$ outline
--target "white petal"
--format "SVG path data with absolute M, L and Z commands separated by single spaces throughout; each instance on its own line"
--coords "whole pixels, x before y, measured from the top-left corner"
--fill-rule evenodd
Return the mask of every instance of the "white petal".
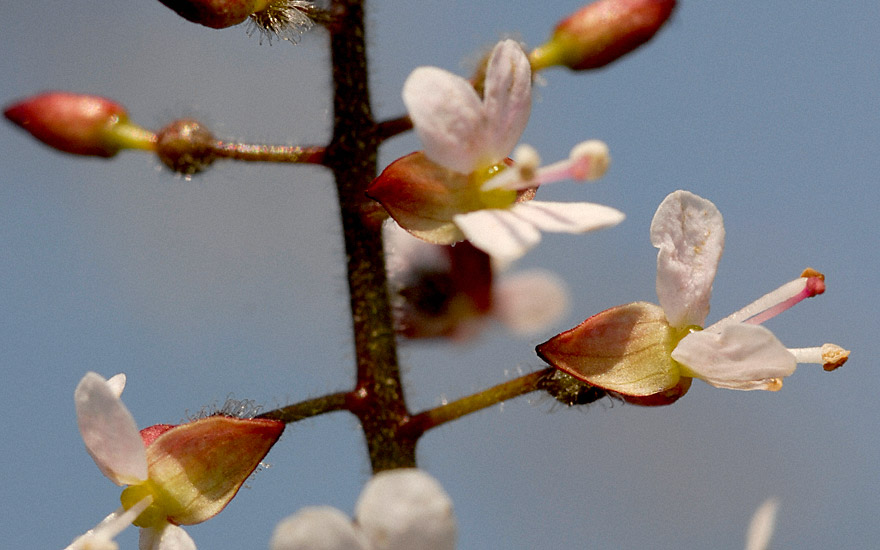
M 119 547 L 113 539 L 122 529 L 116 528 L 124 509 L 121 507 L 106 517 L 94 528 L 89 530 L 85 533 L 74 540 L 65 550 L 115 550 Z
M 451 550 L 455 549 L 456 525 L 451 500 L 438 482 L 429 475 L 417 469 L 401 469 L 379 472 L 367 483 L 356 505 L 355 512 L 356 521 L 371 540 L 375 550 Z
M 568 310 L 569 302 L 569 293 L 564 281 L 551 272 L 535 269 L 504 277 L 497 283 L 493 297 L 493 309 L 497 317 L 514 332 L 525 335 L 540 333 L 562 318 Z
M 528 201 L 514 204 L 510 210 L 519 217 L 528 221 L 540 230 L 553 232 L 576 233 L 581 233 L 614 226 L 621 222 L 626 217 L 623 213 L 611 207 L 592 203 L 580 202 L 571 203 L 561 202 Z
M 148 528 L 143 528 L 140 530 L 139 543 L 139 550 L 196 550 L 196 546 L 192 538 L 188 535 L 184 529 L 176 525 L 166 523 L 160 529 Z
M 672 358 L 685 366 L 691 376 L 700 378 L 714 386 L 722 388 L 746 390 L 759 389 L 779 389 L 779 379 L 793 374 L 796 367 L 796 359 L 766 327 L 756 325 L 736 324 L 722 327 L 719 332 L 701 331 L 691 333 L 681 340 L 671 354 Z
M 122 392 L 123 393 L 126 382 L 126 376 L 124 373 L 120 373 L 113 376 L 106 382 L 117 397 L 121 397 Z
M 114 388 L 98 374 L 90 372 L 85 375 L 76 388 L 74 395 L 79 428 L 88 451 L 104 475 L 119 485 L 137 483 L 148 478 L 145 448 L 133 417 L 115 392 Z
M 449 169 L 462 173 L 469 173 L 478 167 L 484 156 L 489 165 L 486 135 L 486 121 L 482 102 L 470 82 L 461 77 L 435 67 L 419 67 L 410 74 L 403 87 L 403 99 L 418 135 L 424 147 L 425 155 L 431 160 Z
M 767 550 L 772 536 L 775 524 L 775 519 L 779 503 L 778 499 L 774 498 L 767 498 L 756 510 L 751 520 L 747 534 L 745 550 Z
M 355 526 L 350 518 L 337 509 L 327 506 L 305 508 L 281 521 L 276 527 L 270 542 L 270 550 L 369 550 L 370 544 L 365 534 Z
M 512 209 L 486 209 L 454 216 L 453 220 L 456 225 L 473 245 L 487 253 L 502 266 L 519 258 L 540 241 L 540 233 L 531 222 L 525 220 L 513 213 Z
M 488 125 L 486 139 L 486 144 L 496 162 L 509 155 L 518 141 L 529 119 L 531 104 L 531 67 L 528 59 L 519 44 L 512 40 L 505 40 L 498 43 L 493 50 L 487 65 L 484 89 L 484 108 Z
M 676 191 L 666 197 L 657 209 L 651 225 L 651 243 L 659 249 L 657 264 L 657 294 L 671 326 L 679 328 L 691 325 L 702 326 L 708 314 L 712 285 L 724 246 L 724 230 L 722 216 L 713 203 L 687 191 Z

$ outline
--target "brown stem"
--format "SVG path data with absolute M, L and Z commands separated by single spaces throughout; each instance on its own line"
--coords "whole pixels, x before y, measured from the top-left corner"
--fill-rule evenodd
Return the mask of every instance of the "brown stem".
M 327 27 L 330 33 L 334 92 L 334 119 L 333 138 L 326 151 L 325 164 L 333 170 L 336 182 L 344 235 L 357 368 L 357 385 L 349 400 L 349 408 L 360 420 L 365 436 L 373 472 L 399 467 L 415 466 L 415 440 L 401 436 L 400 427 L 408 418 L 397 358 L 395 336 L 388 297 L 380 226 L 370 221 L 372 205 L 363 192 L 376 175 L 376 161 L 379 141 L 370 105 L 365 37 L 363 0 L 334 0 L 331 6 L 335 21 Z
M 244 161 L 265 162 L 296 163 L 323 164 L 326 147 L 318 146 L 303 147 L 237 143 L 220 141 L 219 140 L 212 144 L 211 151 L 215 158 L 221 158 Z

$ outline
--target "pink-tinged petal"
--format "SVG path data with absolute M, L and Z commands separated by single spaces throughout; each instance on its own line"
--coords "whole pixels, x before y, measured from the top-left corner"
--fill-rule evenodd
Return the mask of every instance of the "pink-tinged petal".
M 453 220 L 464 235 L 473 245 L 485 252 L 502 265 L 512 262 L 519 258 L 540 241 L 540 232 L 532 223 L 516 215 L 512 209 L 486 209 L 454 216 Z
M 669 356 L 669 350 L 674 343 L 673 334 L 660 307 L 646 302 L 636 302 L 612 308 L 591 317 L 576 327 L 559 335 L 536 347 L 537 354 L 552 366 L 592 385 L 627 396 L 652 396 L 672 392 L 671 400 L 660 400 L 654 404 L 667 404 L 684 394 L 679 386 L 680 368 Z M 653 404 L 646 401 L 638 404 Z
M 515 333 L 526 335 L 538 333 L 546 329 L 561 319 L 568 312 L 570 295 L 564 281 L 554 274 L 543 270 L 531 270 L 504 277 L 496 285 L 493 302 L 495 315 Z
M 658 250 L 656 289 L 660 302 L 671 326 L 678 328 L 694 325 L 702 326 L 709 311 L 709 303 L 713 282 L 724 247 L 724 230 L 722 216 L 713 203 L 692 193 L 678 190 L 668 195 L 657 209 L 651 225 L 651 242 Z
M 492 163 L 487 154 L 485 114 L 481 100 L 468 80 L 436 67 L 419 67 L 410 74 L 403 87 L 403 99 L 426 154 L 433 161 L 449 169 L 466 174 L 478 168 L 481 162 Z
M 720 332 L 700 331 L 688 335 L 680 341 L 672 353 L 672 358 L 684 366 L 690 376 L 701 379 L 714 386 L 721 388 L 745 390 L 763 389 L 774 390 L 781 388 L 781 379 L 792 374 L 796 367 L 796 358 L 766 327 L 755 325 L 735 324 L 721 327 Z
M 305 508 L 281 521 L 276 527 L 270 542 L 270 550 L 367 550 L 371 548 L 370 541 L 352 520 L 338 509 L 327 506 Z
M 540 230 L 552 232 L 581 233 L 611 227 L 620 223 L 626 217 L 623 213 L 611 207 L 592 203 L 580 202 L 571 203 L 563 202 L 529 201 L 515 204 L 510 210 L 519 217 L 528 221 Z
M 82 379 L 76 389 L 74 395 L 79 428 L 88 451 L 103 474 L 118 485 L 123 485 L 137 483 L 147 479 L 147 464 L 144 446 L 133 417 L 108 382 L 99 375 L 90 371 Z
M 497 162 L 509 155 L 518 141 L 528 122 L 531 106 L 531 67 L 527 57 L 519 44 L 512 40 L 504 40 L 495 46 L 487 65 L 484 89 L 484 107 L 487 124 L 486 143 L 480 146 L 487 148 L 491 159 Z
M 192 538 L 188 535 L 184 529 L 176 525 L 166 523 L 160 528 L 147 528 L 141 529 L 139 539 L 139 550 L 196 550 L 196 546 Z

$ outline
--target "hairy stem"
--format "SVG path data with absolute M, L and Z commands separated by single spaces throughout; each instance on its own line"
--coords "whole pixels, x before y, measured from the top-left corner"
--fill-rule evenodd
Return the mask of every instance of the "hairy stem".
M 343 410 L 348 410 L 348 402 L 349 392 L 340 392 L 311 399 L 298 403 L 265 412 L 256 416 L 256 418 L 261 418 L 279 420 L 289 424 L 308 418 L 331 412 Z
M 417 438 L 426 431 L 451 421 L 513 398 L 536 391 L 544 389 L 544 381 L 556 371 L 552 367 L 530 373 L 479 392 L 412 416 L 406 427 L 408 433 Z
M 349 400 L 349 408 L 360 420 L 366 440 L 373 472 L 399 467 L 415 466 L 415 439 L 403 437 L 400 428 L 409 417 L 403 391 L 397 358 L 395 336 L 386 284 L 386 277 L 380 225 L 370 221 L 374 208 L 363 192 L 376 175 L 376 160 L 379 141 L 370 103 L 365 37 L 363 0 L 333 0 L 331 8 L 335 19 L 327 27 L 330 33 L 334 94 L 334 114 L 333 137 L 323 161 L 333 171 L 336 181 L 344 235 L 356 358 L 357 385 Z

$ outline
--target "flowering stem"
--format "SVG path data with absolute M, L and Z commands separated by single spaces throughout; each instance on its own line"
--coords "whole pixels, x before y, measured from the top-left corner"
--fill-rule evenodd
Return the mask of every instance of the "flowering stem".
M 365 189 L 376 176 L 379 139 L 371 110 L 368 82 L 363 0 L 333 0 L 331 10 L 336 17 L 327 27 L 330 35 L 334 93 L 334 114 L 333 137 L 326 151 L 324 162 L 335 174 L 345 245 L 357 369 L 356 388 L 349 396 L 348 409 L 359 418 L 364 432 L 373 471 L 415 466 L 415 439 L 400 436 L 400 427 L 408 417 L 397 359 L 395 336 L 386 284 L 386 276 L 380 225 L 371 222 L 368 213 L 373 211 L 370 200 L 365 195 Z
M 477 393 L 420 413 L 413 415 L 407 425 L 407 431 L 417 438 L 426 431 L 448 422 L 516 397 L 543 389 L 545 381 L 555 370 L 552 366 L 542 370 L 533 372 L 508 381 Z
M 325 147 L 319 146 L 311 146 L 307 147 L 252 144 L 225 142 L 219 140 L 210 147 L 215 158 L 222 158 L 245 161 L 292 163 L 322 164 L 324 159 Z

